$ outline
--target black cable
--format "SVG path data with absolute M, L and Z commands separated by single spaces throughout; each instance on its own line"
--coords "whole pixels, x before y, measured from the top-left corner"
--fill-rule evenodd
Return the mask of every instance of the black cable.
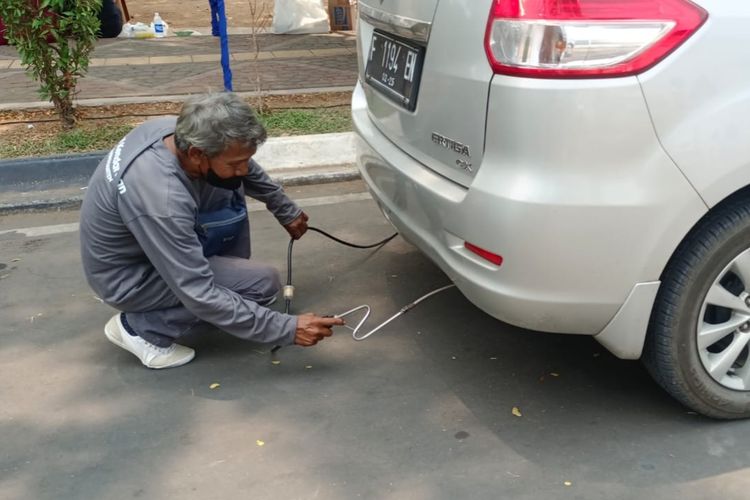
M 388 237 L 378 242 L 367 245 L 361 245 L 349 242 L 336 237 L 327 232 L 315 227 L 309 226 L 307 230 L 316 232 L 340 244 L 354 248 L 361 249 L 368 249 L 383 246 L 397 236 L 399 233 L 395 233 Z M 292 286 L 292 257 L 293 245 L 295 240 L 291 238 L 288 246 L 287 263 L 287 286 Z M 291 303 L 291 298 L 285 298 L 285 313 L 289 314 Z M 279 350 L 283 346 L 277 345 L 270 350 L 272 354 Z
M 376 243 L 368 245 L 362 245 L 351 243 L 336 237 L 316 227 L 309 226 L 307 230 L 316 232 L 340 244 L 354 248 L 363 249 L 375 248 L 386 244 L 399 234 L 395 233 L 388 237 Z M 292 283 L 292 259 L 293 245 L 295 240 L 291 238 L 288 246 L 287 263 L 287 280 L 286 284 L 291 287 Z M 289 313 L 291 303 L 291 299 L 285 299 L 285 313 Z
M 287 263 L 287 285 L 290 286 L 292 285 L 292 254 L 293 246 L 295 239 L 291 238 L 288 246 Z M 291 303 L 291 298 L 287 298 L 289 299 L 285 299 L 285 313 L 288 315 Z
M 338 238 L 318 228 L 314 227 L 308 227 L 308 230 L 312 231 L 317 232 L 341 244 L 351 247 L 361 249 L 366 249 L 373 248 L 384 245 L 394 238 L 399 234 L 394 232 L 394 234 L 376 243 L 368 245 L 360 245 L 348 242 Z M 289 262 L 291 263 L 291 257 Z

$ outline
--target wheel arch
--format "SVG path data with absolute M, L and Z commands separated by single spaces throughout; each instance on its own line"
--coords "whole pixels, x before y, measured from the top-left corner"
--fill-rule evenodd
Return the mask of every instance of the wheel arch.
M 724 419 L 745 418 L 750 416 L 750 390 L 738 391 L 716 379 L 714 374 L 708 372 L 702 359 L 701 348 L 695 333 L 696 323 L 703 321 L 704 307 L 708 291 L 727 268 L 728 264 L 750 248 L 750 186 L 744 186 L 714 205 L 697 221 L 675 249 L 660 275 L 659 288 L 651 307 L 647 330 L 644 336 L 642 361 L 658 384 L 685 405 L 707 416 Z M 747 278 L 743 277 L 743 285 L 748 288 Z M 747 345 L 740 342 L 738 346 L 747 349 Z M 717 338 L 714 342 L 719 343 L 723 339 Z M 747 355 L 739 353 L 734 357 Z
M 692 224 L 665 259 L 660 271 L 658 280 L 636 283 L 629 293 L 623 304 L 604 329 L 594 337 L 598 341 L 612 353 L 619 358 L 636 360 L 642 356 L 644 346 L 651 330 L 650 325 L 665 273 L 669 270 L 670 266 L 686 247 L 694 235 L 718 213 L 722 211 L 726 206 L 743 201 L 750 205 L 750 184 L 728 195 L 706 211 Z
M 666 261 L 663 266 L 659 276 L 659 281 L 662 282 L 665 274 L 669 269 L 672 264 L 679 256 L 682 251 L 686 248 L 693 236 L 697 233 L 717 215 L 727 207 L 738 203 L 745 202 L 750 205 L 750 183 L 727 195 L 716 203 L 710 206 L 706 212 L 694 223 L 675 247 Z

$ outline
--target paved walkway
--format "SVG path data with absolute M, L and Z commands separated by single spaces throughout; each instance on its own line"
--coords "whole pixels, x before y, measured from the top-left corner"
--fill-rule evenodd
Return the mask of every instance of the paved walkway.
M 169 96 L 221 90 L 223 85 L 218 38 L 206 36 L 139 40 L 133 39 L 115 39 L 99 40 L 93 54 L 88 74 L 79 81 L 79 99 L 100 99 L 130 97 Z M 256 71 L 260 73 L 262 90 L 267 91 L 354 86 L 357 76 L 355 37 L 349 31 L 322 35 L 285 35 L 257 34 L 258 49 L 257 53 L 251 35 L 231 35 L 230 40 L 234 90 L 242 92 L 256 91 Z M 35 105 L 42 102 L 37 93 L 37 84 L 25 75 L 14 47 L 2 46 L 0 52 L 0 109 L 24 103 Z

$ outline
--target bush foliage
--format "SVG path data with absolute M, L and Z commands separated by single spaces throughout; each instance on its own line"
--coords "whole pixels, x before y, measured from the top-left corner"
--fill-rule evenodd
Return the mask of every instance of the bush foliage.
M 0 16 L 6 26 L 6 38 L 17 48 L 21 61 L 29 75 L 40 84 L 39 92 L 43 99 L 51 100 L 65 128 L 72 128 L 77 121 L 73 102 L 78 78 L 87 72 L 89 60 L 89 54 L 93 50 L 100 24 L 98 14 L 101 8 L 101 0 L 0 0 Z

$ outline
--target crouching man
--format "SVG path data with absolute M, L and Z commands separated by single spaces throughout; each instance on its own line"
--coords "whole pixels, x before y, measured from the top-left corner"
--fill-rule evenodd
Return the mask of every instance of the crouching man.
M 295 240 L 306 233 L 308 217 L 252 159 L 267 134 L 248 104 L 231 92 L 196 96 L 185 103 L 178 118 L 162 118 L 146 122 L 129 133 L 102 161 L 91 178 L 81 210 L 80 233 L 83 268 L 89 284 L 104 302 L 121 311 L 107 322 L 104 333 L 111 342 L 137 356 L 146 367 L 158 369 L 180 366 L 194 359 L 194 350 L 174 342 L 202 320 L 238 337 L 259 342 L 311 346 L 332 334 L 331 326 L 343 324 L 339 318 L 324 318 L 311 314 L 292 316 L 265 308 L 275 300 L 281 284 L 276 269 L 250 258 L 250 233 L 244 195 L 262 201 Z

